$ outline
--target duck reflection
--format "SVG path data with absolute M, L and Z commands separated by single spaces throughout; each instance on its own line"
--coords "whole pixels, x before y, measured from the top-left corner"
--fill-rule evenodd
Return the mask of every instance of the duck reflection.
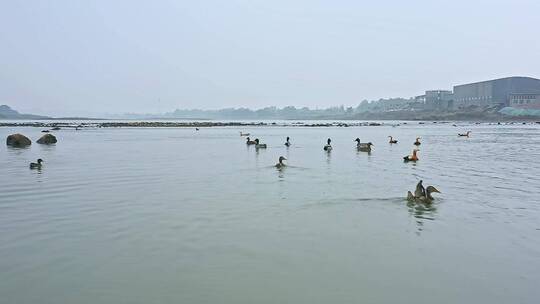
M 326 155 L 326 161 L 327 165 L 330 165 L 331 163 L 331 155 L 333 155 L 329 152 L 327 152 Z
M 415 234 L 420 235 L 424 228 L 424 224 L 429 221 L 433 221 L 436 219 L 437 211 L 436 204 L 432 203 L 432 204 L 417 203 L 413 201 L 407 201 L 408 213 L 416 219 L 417 230 Z

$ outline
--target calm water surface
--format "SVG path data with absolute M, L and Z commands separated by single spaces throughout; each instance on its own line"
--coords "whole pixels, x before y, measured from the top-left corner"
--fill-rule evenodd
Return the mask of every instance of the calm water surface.
M 35 144 L 23 150 L 0 145 L 0 303 L 399 303 L 538 303 L 540 288 L 540 127 L 532 125 L 497 126 L 485 125 L 454 126 L 411 123 L 397 127 L 312 128 L 290 127 L 253 127 L 241 129 L 268 144 L 266 151 L 247 147 L 237 128 L 168 129 L 94 129 L 57 131 L 58 145 L 48 147 Z M 443 191 L 431 207 L 407 205 L 406 190 L 413 190 L 419 178 Z M 401 157 L 411 152 L 415 136 L 423 137 L 417 164 L 403 163 Z M 0 128 L 0 139 L 19 131 L 36 140 L 41 134 L 37 128 Z M 354 138 L 375 143 L 372 153 L 356 152 Z M 28 163 L 40 157 L 46 161 L 41 171 L 28 169 Z M 280 155 L 287 157 L 290 166 L 280 171 L 273 167 Z M 329 154 L 321 149 L 329 136 L 335 149 Z M 456 133 L 473 130 L 471 138 L 457 138 Z M 388 144 L 388 134 L 400 140 L 396 146 Z M 282 144 L 289 135 L 293 144 L 289 149 Z

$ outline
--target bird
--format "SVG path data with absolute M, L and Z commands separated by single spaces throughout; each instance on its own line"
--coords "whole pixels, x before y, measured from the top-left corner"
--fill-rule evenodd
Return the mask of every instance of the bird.
M 47 130 L 43 130 L 40 132 L 44 133 L 48 133 L 51 131 Z
M 332 149 L 331 143 L 331 139 L 329 137 L 327 140 L 327 146 L 326 144 L 323 148 L 324 151 L 331 151 Z
M 30 164 L 30 166 L 29 164 L 30 169 L 41 169 L 43 160 L 38 158 L 36 163 L 32 162 Z
M 59 130 L 62 128 L 58 127 L 55 127 L 51 129 L 53 130 L 57 131 L 55 130 Z
M 412 154 L 413 155 L 408 155 L 404 157 L 403 158 L 405 162 L 413 161 L 415 162 L 419 159 L 417 155 L 417 151 L 418 153 L 419 149 L 413 149 Z
M 196 131 L 199 131 L 199 128 L 195 128 Z
M 422 203 L 428 204 L 433 202 L 434 198 L 431 194 L 434 193 L 441 193 L 438 189 L 433 186 L 429 186 L 424 190 L 423 188 L 422 181 L 419 181 L 419 182 L 416 187 L 415 194 L 413 195 L 410 190 L 409 192 L 408 190 L 407 196 L 407 200 L 411 202 Z M 419 191 L 419 189 L 423 190 L 425 191 Z
M 285 146 L 289 147 L 291 145 L 290 140 L 290 139 L 288 136 L 286 139 Z
M 414 145 L 418 146 L 421 145 L 421 142 L 419 141 L 420 137 L 417 137 L 415 143 L 414 141 Z
M 472 131 L 467 131 L 467 132 L 463 134 L 464 133 L 458 133 L 458 136 L 463 137 L 469 137 L 469 136 L 471 132 Z
M 285 157 L 281 156 L 280 155 L 278 163 L 274 166 L 279 169 L 284 167 L 286 166 L 283 162 L 283 160 L 288 160 Z
M 249 140 L 251 139 L 248 137 L 246 139 L 246 144 L 249 145 L 255 145 L 256 143 L 256 141 Z
M 398 143 L 398 141 L 393 139 L 393 137 L 391 136 L 387 136 L 390 138 L 389 142 L 390 144 L 394 144 Z
M 265 149 L 267 148 L 267 145 L 265 144 L 261 144 L 259 143 L 259 139 L 257 139 L 259 138 L 255 139 L 255 147 L 258 149 L 262 148 Z
M 244 133 L 240 131 L 240 136 L 250 136 L 250 133 Z
M 361 143 L 359 138 L 356 138 L 357 145 L 357 149 L 360 151 L 366 152 L 370 152 L 371 150 L 371 146 L 373 146 L 374 145 L 370 142 L 366 143 Z

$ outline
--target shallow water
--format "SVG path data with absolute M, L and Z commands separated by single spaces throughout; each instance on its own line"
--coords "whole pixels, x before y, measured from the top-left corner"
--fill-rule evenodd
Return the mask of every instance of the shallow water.
M 411 123 L 397 127 L 310 128 L 296 127 L 253 127 L 241 129 L 268 144 L 266 151 L 246 146 L 238 128 L 168 129 L 94 129 L 57 131 L 58 145 L 48 147 L 35 144 L 25 149 L 13 149 L 0 144 L 0 293 L 3 303 L 392 303 L 401 302 L 430 303 L 536 303 L 540 294 L 540 127 L 532 125 L 496 126 L 487 124 L 459 126 Z M 442 190 L 432 207 L 408 205 L 404 198 L 419 179 Z M 19 131 L 36 140 L 41 134 L 37 128 L 0 128 L 0 139 Z M 402 157 L 411 152 L 415 136 L 422 137 L 418 164 L 403 163 Z M 356 152 L 354 138 L 375 143 L 372 153 Z M 46 160 L 41 171 L 28 169 L 28 163 L 40 157 Z M 280 155 L 287 157 L 289 166 L 281 171 L 273 167 Z M 328 137 L 332 138 L 333 151 L 329 154 L 321 150 Z M 473 130 L 471 138 L 458 138 L 456 133 Z M 397 145 L 388 144 L 388 134 L 399 140 Z M 282 144 L 289 135 L 293 144 L 289 149 Z

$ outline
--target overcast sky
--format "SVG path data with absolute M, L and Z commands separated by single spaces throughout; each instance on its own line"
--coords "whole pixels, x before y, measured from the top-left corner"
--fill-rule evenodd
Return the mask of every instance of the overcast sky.
M 0 102 L 23 112 L 53 115 L 94 115 L 102 113 L 161 112 L 182 108 L 263 107 L 268 105 L 323 107 L 338 105 L 356 105 L 363 99 L 419 95 L 426 89 L 451 89 L 452 85 L 514 75 L 540 77 L 540 0 L 486 1 L 463 0 L 451 1 L 359 1 L 276 0 L 170 1 L 99 0 L 87 1 L 64 0 L 22 1 L 1 0 L 0 5 Z

